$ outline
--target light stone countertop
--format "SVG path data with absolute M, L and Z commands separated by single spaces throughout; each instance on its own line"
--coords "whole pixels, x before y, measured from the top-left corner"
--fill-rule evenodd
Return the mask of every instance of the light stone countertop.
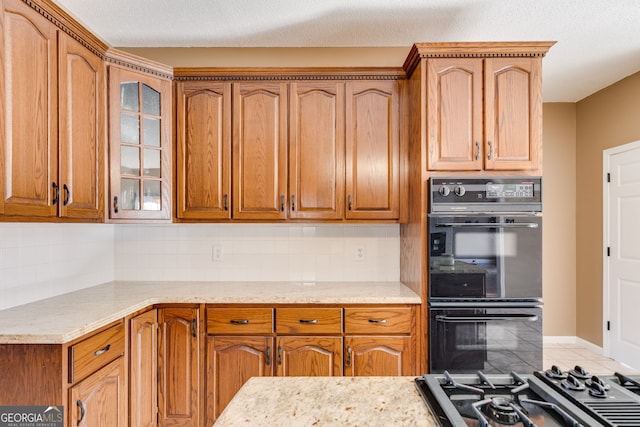
M 345 426 L 354 427 L 361 426 L 395 426 L 438 426 L 434 416 L 414 385 L 414 377 L 253 377 L 240 389 L 215 423 L 214 427 L 243 426 L 276 426 L 281 427 L 292 426 Z
M 154 304 L 188 303 L 243 304 L 420 304 L 420 297 L 400 282 L 318 282 L 313 284 L 290 282 L 123 282 L 115 281 L 0 311 L 0 343 L 62 344 L 71 341 L 134 312 Z

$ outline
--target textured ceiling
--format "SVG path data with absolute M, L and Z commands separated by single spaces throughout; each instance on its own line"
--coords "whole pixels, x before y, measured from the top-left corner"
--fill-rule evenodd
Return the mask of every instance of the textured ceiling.
M 54 0 L 110 45 L 120 47 L 408 47 L 415 42 L 460 41 L 557 41 L 543 62 L 543 94 L 545 102 L 575 102 L 616 81 L 640 70 L 640 2 L 635 0 L 110 0 Z

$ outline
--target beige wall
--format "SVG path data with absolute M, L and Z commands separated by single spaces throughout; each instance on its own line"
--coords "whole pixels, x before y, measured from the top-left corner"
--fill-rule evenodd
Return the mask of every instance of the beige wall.
M 576 165 L 577 192 L 576 209 L 578 213 L 576 225 L 577 287 L 577 335 L 582 338 L 601 347 L 603 340 L 602 334 L 603 326 L 602 309 L 603 299 L 602 295 L 603 219 L 602 212 L 603 150 L 635 141 L 640 139 L 640 73 L 636 73 L 578 102 L 576 110 L 576 136 L 577 142 Z
M 576 336 L 576 248 L 575 244 L 576 230 L 575 188 L 576 166 L 576 107 L 574 103 L 546 103 L 543 111 L 544 117 L 543 150 L 544 154 L 543 181 L 543 266 L 544 336 Z

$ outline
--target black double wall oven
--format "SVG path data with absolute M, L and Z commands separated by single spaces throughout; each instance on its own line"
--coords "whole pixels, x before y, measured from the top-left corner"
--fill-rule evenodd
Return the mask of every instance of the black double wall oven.
M 430 179 L 430 203 L 428 219 L 429 309 L 429 372 L 471 373 L 480 370 L 486 373 L 531 372 L 542 369 L 542 205 L 540 177 L 498 177 L 450 178 L 439 177 Z

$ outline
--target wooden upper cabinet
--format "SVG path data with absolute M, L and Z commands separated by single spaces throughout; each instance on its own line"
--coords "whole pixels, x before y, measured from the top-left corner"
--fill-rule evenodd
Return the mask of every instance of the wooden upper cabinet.
M 177 90 L 177 217 L 187 219 L 229 219 L 231 215 L 231 83 L 193 82 L 178 82 Z
M 288 114 L 287 83 L 235 83 L 233 90 L 233 217 L 237 219 L 262 219 L 271 220 L 286 219 L 288 210 L 287 195 L 287 153 L 288 143 L 287 132 Z
M 87 218 L 102 219 L 104 214 L 104 190 L 105 130 L 106 86 L 104 61 L 65 33 L 59 32 L 59 126 L 60 184 L 60 216 L 74 218 Z
M 60 191 L 58 171 L 57 73 L 57 30 L 49 21 L 20 0 L 4 0 L 3 5 L 2 30 L 0 34 L 2 38 L 2 64 L 0 68 L 0 99 L 4 102 L 0 124 L 0 166 L 2 173 L 0 180 L 0 214 L 41 217 L 56 217 Z
M 110 175 L 110 219 L 136 219 L 171 220 L 171 144 L 172 140 L 171 97 L 171 81 L 115 66 L 109 66 L 109 110 L 110 124 L 109 131 Z
M 399 215 L 399 86 L 398 81 L 358 81 L 346 83 L 346 211 L 345 215 L 347 219 L 397 219 Z
M 484 145 L 483 130 L 483 60 L 475 58 L 438 58 L 427 60 L 427 161 L 429 170 L 482 170 L 483 165 L 482 149 Z
M 541 58 L 486 58 L 485 63 L 485 126 L 486 144 L 485 169 L 496 170 L 534 170 L 541 168 L 542 134 L 542 109 Z
M 290 89 L 289 177 L 289 217 L 304 219 L 342 219 L 344 215 L 344 162 L 345 138 L 344 105 L 344 82 L 292 82 Z

